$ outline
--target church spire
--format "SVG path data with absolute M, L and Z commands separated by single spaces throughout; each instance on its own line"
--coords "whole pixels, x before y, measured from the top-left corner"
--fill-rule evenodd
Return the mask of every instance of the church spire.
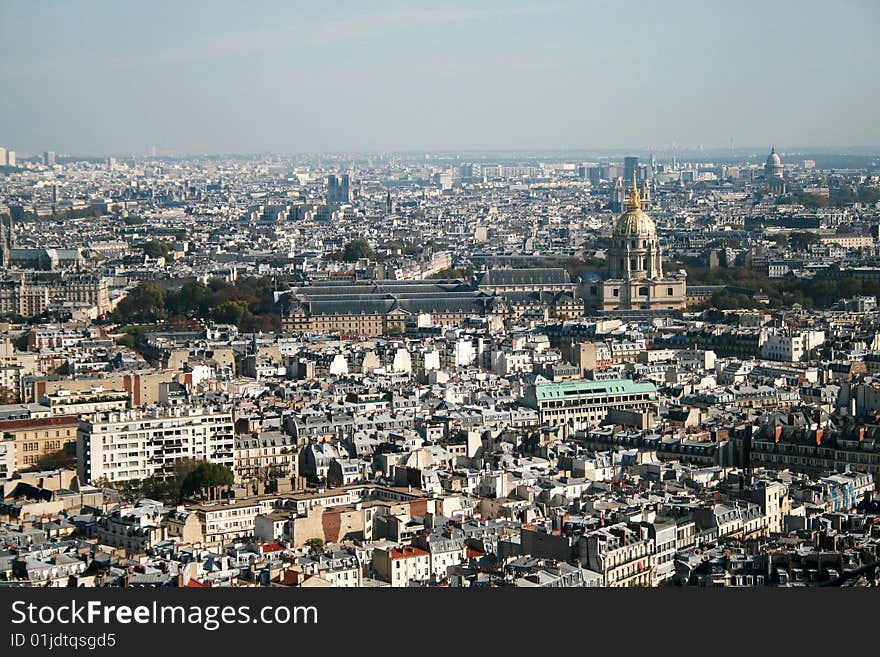
M 636 210 L 641 209 L 641 203 L 640 196 L 637 183 L 636 173 L 634 170 L 633 175 L 633 185 L 631 190 L 627 207 L 628 210 Z

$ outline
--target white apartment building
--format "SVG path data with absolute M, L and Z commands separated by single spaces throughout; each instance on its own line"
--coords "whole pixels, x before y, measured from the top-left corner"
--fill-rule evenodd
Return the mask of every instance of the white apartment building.
M 103 479 L 113 482 L 144 478 L 152 476 L 167 477 L 173 474 L 174 463 L 181 459 L 199 459 L 234 468 L 234 429 L 231 413 L 210 408 L 194 407 L 173 407 L 175 408 L 102 412 L 81 419 L 77 435 L 78 473 L 83 483 Z
M 795 362 L 801 361 L 813 349 L 824 343 L 825 339 L 824 331 L 806 331 L 791 333 L 772 333 L 768 331 L 763 331 L 760 352 L 761 357 L 776 361 Z
M 270 514 L 274 509 L 277 498 L 272 495 L 240 501 L 231 500 L 223 501 L 206 502 L 190 507 L 198 516 L 205 544 L 215 544 L 248 537 L 254 536 L 256 529 L 256 520 L 258 516 Z

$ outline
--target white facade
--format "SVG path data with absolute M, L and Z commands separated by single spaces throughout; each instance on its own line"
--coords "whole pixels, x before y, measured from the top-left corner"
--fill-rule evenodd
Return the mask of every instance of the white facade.
M 234 433 L 231 413 L 204 408 L 182 408 L 178 407 L 161 412 L 136 410 L 121 412 L 100 413 L 81 420 L 77 437 L 78 474 L 84 483 L 104 478 L 112 482 L 146 478 L 152 476 L 166 477 L 172 474 L 174 463 L 182 459 L 197 459 L 234 467 Z
M 820 345 L 825 341 L 824 331 L 804 331 L 790 334 L 776 333 L 765 333 L 760 349 L 760 355 L 764 358 L 777 361 L 796 362 L 803 360 L 810 351 Z

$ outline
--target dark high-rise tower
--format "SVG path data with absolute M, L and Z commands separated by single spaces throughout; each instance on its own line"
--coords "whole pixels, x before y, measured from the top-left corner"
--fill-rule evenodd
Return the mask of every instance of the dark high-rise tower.
M 627 189 L 629 189 L 638 175 L 639 167 L 639 161 L 638 157 L 631 156 L 624 158 L 624 169 L 623 182 Z

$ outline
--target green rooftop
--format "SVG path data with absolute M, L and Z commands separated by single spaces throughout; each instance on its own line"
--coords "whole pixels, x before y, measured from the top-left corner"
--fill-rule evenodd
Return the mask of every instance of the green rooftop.
M 584 395 L 611 395 L 647 393 L 656 394 L 657 388 L 653 382 L 634 382 L 628 379 L 614 379 L 602 381 L 573 381 L 535 385 L 535 393 L 537 401 L 541 401 L 553 399 L 564 399 L 568 397 Z

